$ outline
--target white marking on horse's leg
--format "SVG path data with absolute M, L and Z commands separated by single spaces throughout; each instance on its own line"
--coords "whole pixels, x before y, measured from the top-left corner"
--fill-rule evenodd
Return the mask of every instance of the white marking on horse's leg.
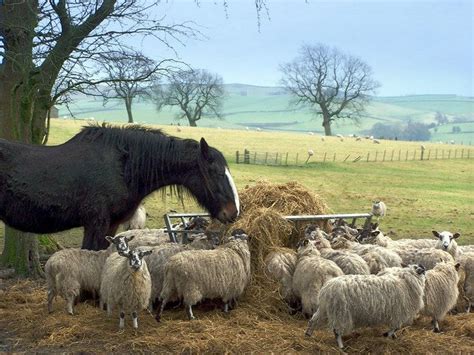
M 241 214 L 240 213 L 240 202 L 237 189 L 233 179 L 228 168 L 226 168 L 225 171 L 227 178 L 233 192 L 234 197 L 234 201 L 237 211 L 237 215 Z
M 120 317 L 119 328 L 122 329 L 124 328 L 124 324 L 125 312 L 124 314 L 123 309 L 120 313 Z
M 137 312 L 132 312 L 133 328 L 137 329 L 138 327 L 138 323 Z

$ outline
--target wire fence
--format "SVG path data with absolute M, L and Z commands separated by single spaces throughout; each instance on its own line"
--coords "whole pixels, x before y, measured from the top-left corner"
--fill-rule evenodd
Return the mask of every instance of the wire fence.
M 370 151 L 365 154 L 355 153 L 344 154 L 340 153 L 322 152 L 309 154 L 291 153 L 286 152 L 282 153 L 274 152 L 260 152 L 245 150 L 242 152 L 236 150 L 236 164 L 247 164 L 277 166 L 304 165 L 304 164 L 318 162 L 345 162 L 349 163 L 366 162 L 378 162 L 411 161 L 459 159 L 470 159 L 474 158 L 474 149 L 464 148 L 462 149 L 432 149 L 396 150 Z

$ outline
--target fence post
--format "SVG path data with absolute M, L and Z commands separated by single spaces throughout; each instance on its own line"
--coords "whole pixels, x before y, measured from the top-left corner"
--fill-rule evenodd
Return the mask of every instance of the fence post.
M 267 164 L 268 156 L 268 152 L 266 152 L 265 159 L 265 163 L 264 161 L 265 165 Z
M 442 151 L 442 159 L 444 159 L 444 148 Z
M 336 159 L 336 153 L 334 153 L 333 160 L 334 163 Z
M 446 159 L 450 159 L 451 153 L 451 149 L 449 149 L 448 152 L 448 158 Z
M 375 153 L 375 162 L 377 162 L 378 152 L 377 150 Z
M 461 154 L 461 158 L 464 158 L 464 149 L 462 149 Z
M 420 156 L 420 160 L 423 160 L 424 153 L 424 149 L 422 147 L 420 154 L 421 152 Z
M 254 164 L 256 164 L 257 152 L 255 152 L 254 155 Z
M 428 155 L 427 160 L 430 160 L 430 150 L 431 152 L 430 148 L 428 151 Z
M 457 149 L 455 149 L 454 154 L 455 152 L 454 157 L 456 160 L 457 156 Z
M 347 156 L 344 160 L 345 163 L 347 160 L 350 156 L 350 154 L 348 155 Z
M 470 156 L 470 150 L 471 149 L 467 150 L 467 157 L 469 160 Z
M 399 151 L 398 157 L 398 161 L 402 160 L 401 159 L 401 148 Z
M 239 151 L 236 151 L 236 164 L 239 164 Z
M 286 154 L 285 163 L 286 167 L 288 164 L 288 152 Z
M 276 153 L 275 164 L 276 165 L 278 165 L 278 153 Z
M 394 150 L 392 150 L 391 159 L 392 162 L 393 160 L 394 154 Z
M 299 153 L 297 153 L 296 156 L 296 165 L 298 165 L 298 159 Z
M 408 149 L 406 152 L 406 162 L 408 159 Z
M 370 152 L 368 152 L 367 155 L 367 162 L 369 162 Z
M 435 160 L 439 159 L 438 158 L 438 150 L 436 147 L 435 154 Z
M 327 152 L 325 152 L 324 155 L 323 162 L 327 161 L 326 160 Z
M 385 161 L 386 151 L 387 150 L 384 150 L 383 159 L 383 163 Z

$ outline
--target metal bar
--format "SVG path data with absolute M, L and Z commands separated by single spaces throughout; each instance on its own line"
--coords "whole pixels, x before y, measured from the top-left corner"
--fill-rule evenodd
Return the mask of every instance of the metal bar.
M 171 242 L 175 243 L 177 242 L 176 235 L 172 232 L 173 230 L 171 223 L 170 218 L 168 214 L 165 214 L 164 217 L 165 222 L 167 230 L 168 230 L 169 237 Z
M 371 218 L 372 216 L 371 214 L 367 213 L 363 213 L 359 214 L 341 214 L 319 215 L 310 215 L 288 216 L 283 216 L 283 218 L 292 221 L 298 221 L 319 220 L 335 219 L 340 218 L 346 219 L 355 218 Z

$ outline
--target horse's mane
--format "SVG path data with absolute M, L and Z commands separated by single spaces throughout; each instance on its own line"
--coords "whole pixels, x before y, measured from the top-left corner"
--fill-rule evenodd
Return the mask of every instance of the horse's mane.
M 94 142 L 116 147 L 123 155 L 124 169 L 125 179 L 129 185 L 141 189 L 147 189 L 155 184 L 159 180 L 163 178 L 162 171 L 179 166 L 184 166 L 189 163 L 198 161 L 198 165 L 201 166 L 199 150 L 199 143 L 192 139 L 183 139 L 167 135 L 160 130 L 137 125 L 116 126 L 105 123 L 100 124 L 96 123 L 85 127 L 75 136 L 71 140 Z M 142 181 L 147 181 L 149 186 L 138 186 L 136 179 L 142 176 Z M 174 187 L 170 190 L 181 197 L 183 190 L 179 187 Z

